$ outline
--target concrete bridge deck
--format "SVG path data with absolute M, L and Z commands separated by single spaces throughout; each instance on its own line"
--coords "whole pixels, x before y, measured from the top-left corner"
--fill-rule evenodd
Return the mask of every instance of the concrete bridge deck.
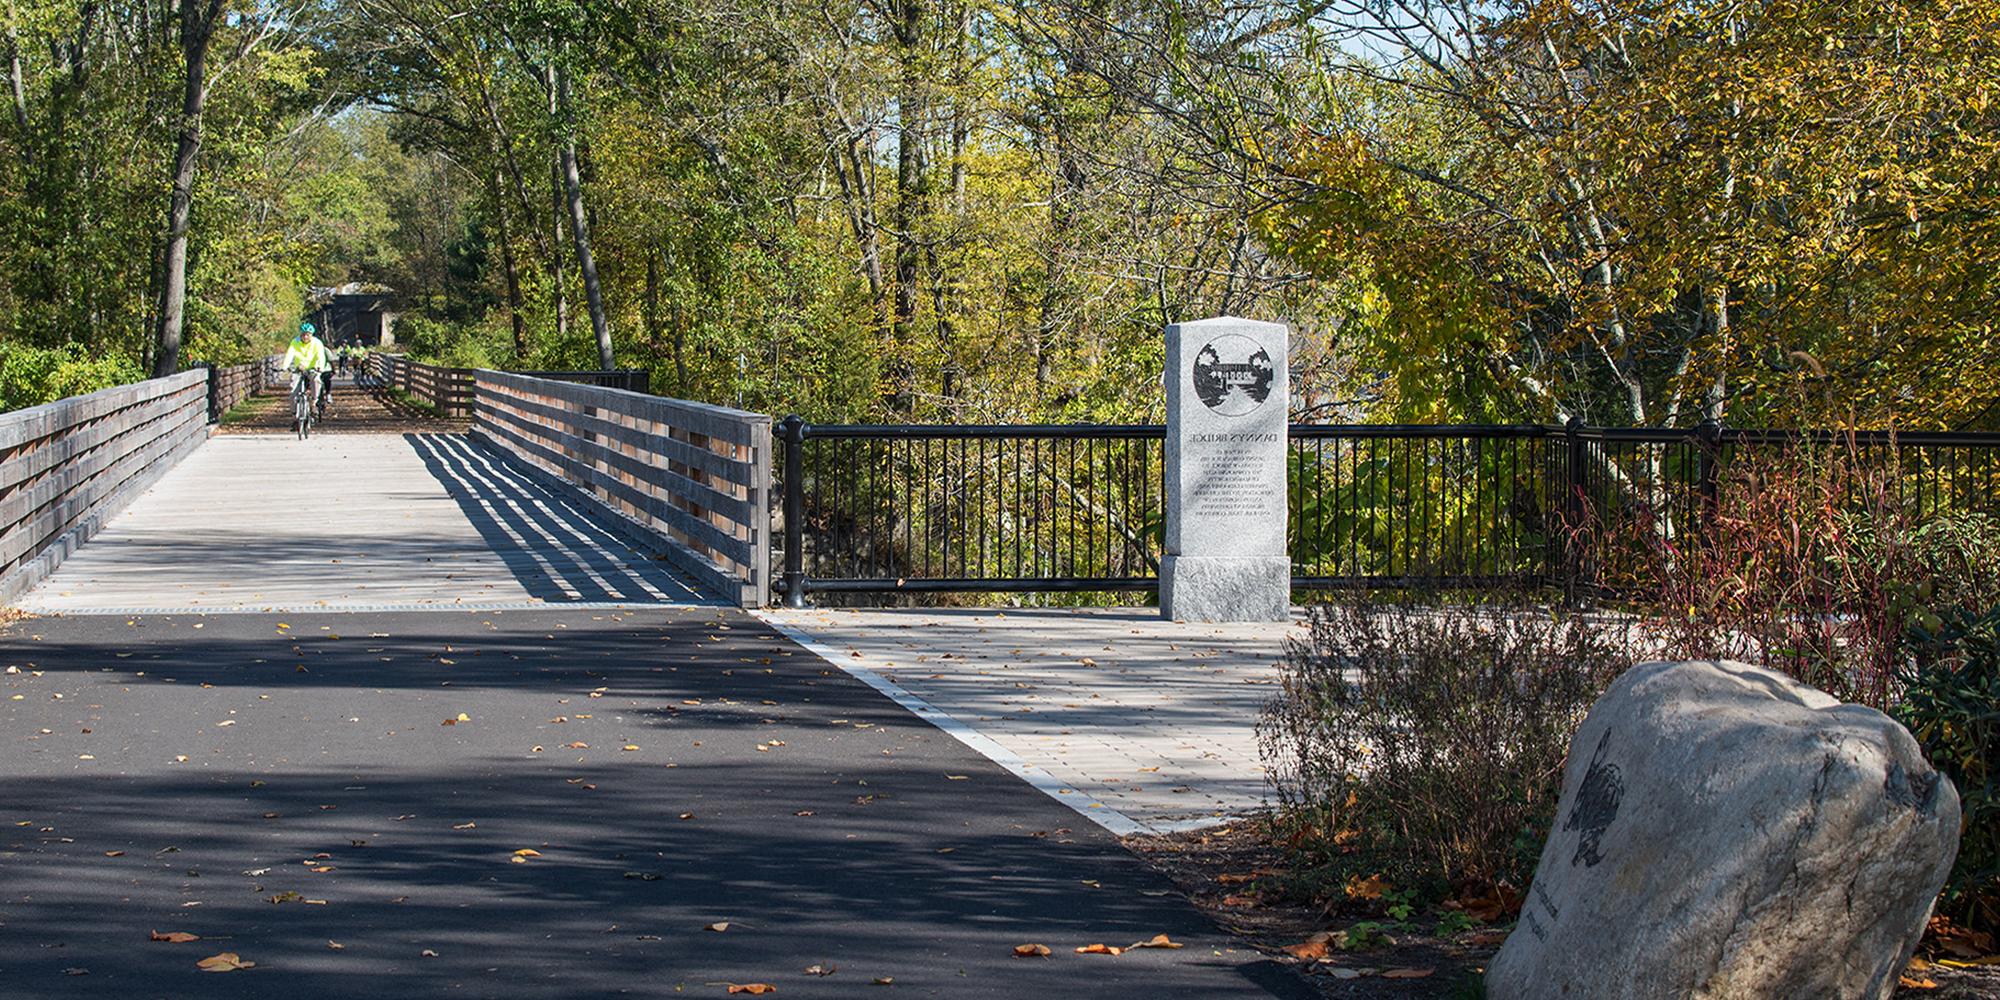
M 459 434 L 375 434 L 319 435 L 303 442 L 286 435 L 219 435 L 197 449 L 16 606 L 31 613 L 110 613 L 320 610 L 384 611 L 435 608 L 519 608 L 578 603 L 686 604 L 710 602 L 681 572 L 633 551 L 598 512 Z

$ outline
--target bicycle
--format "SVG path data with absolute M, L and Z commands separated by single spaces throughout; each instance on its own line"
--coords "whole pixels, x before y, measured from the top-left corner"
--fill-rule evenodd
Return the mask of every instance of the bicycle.
M 333 373 L 329 370 L 319 371 L 320 383 L 317 399 L 316 414 L 316 421 L 324 422 L 331 407 L 333 388 Z
M 294 417 L 293 425 L 298 439 L 303 440 L 309 438 L 311 426 L 317 419 L 320 377 L 320 372 L 308 369 L 299 371 L 295 376 L 291 389 Z

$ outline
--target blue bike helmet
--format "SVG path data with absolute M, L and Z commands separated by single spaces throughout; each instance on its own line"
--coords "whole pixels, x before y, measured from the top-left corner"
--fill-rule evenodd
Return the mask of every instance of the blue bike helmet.
M 300 324 L 299 329 L 302 334 L 316 334 L 316 326 L 312 323 L 308 321 Z

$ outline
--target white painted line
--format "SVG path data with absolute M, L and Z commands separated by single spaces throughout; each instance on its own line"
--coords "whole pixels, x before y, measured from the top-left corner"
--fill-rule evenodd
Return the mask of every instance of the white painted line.
M 869 668 L 848 662 L 851 658 L 845 657 L 801 630 L 775 620 L 758 610 L 751 614 L 830 664 L 892 699 L 896 703 L 1054 799 L 1117 836 L 1167 832 L 1131 818 L 1026 761 L 991 738 L 942 711 Z

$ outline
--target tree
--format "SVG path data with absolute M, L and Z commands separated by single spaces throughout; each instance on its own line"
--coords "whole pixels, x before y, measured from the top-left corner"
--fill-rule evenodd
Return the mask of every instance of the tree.
M 218 31 L 226 25 L 223 0 L 179 0 L 175 12 L 183 71 L 181 111 L 175 152 L 170 173 L 171 192 L 168 205 L 156 342 L 152 368 L 155 378 L 178 372 L 185 324 L 189 237 L 196 175 L 196 162 L 202 140 L 202 117 L 217 78 L 228 72 L 291 19 L 274 4 L 262 4 L 247 15 L 231 14 L 228 19 L 235 30 L 234 49 L 212 76 L 209 71 L 209 53 Z

